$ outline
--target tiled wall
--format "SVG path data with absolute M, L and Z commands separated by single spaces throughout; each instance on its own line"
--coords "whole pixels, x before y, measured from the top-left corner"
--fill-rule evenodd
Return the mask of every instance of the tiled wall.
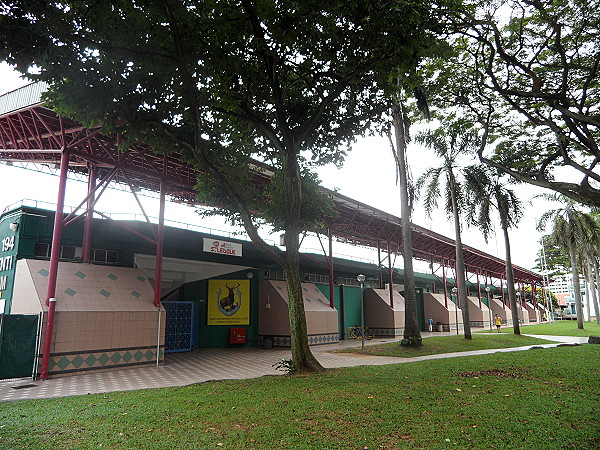
M 153 303 L 155 291 L 141 270 L 130 268 L 60 262 L 55 296 L 56 304 L 49 364 L 50 375 L 103 368 L 153 363 L 163 360 L 166 313 L 162 307 L 156 308 Z M 49 273 L 49 262 L 41 260 L 20 260 L 18 264 L 13 297 L 13 312 L 34 313 L 44 312 L 40 343 L 44 343 L 48 309 L 45 302 Z
M 72 372 L 156 362 L 157 346 L 160 345 L 159 359 L 162 363 L 164 356 L 165 312 L 161 311 L 159 331 L 159 311 L 151 312 L 71 312 L 59 311 L 55 315 L 52 344 L 50 354 L 49 371 L 50 375 Z M 46 317 L 42 330 L 42 343 L 45 335 Z

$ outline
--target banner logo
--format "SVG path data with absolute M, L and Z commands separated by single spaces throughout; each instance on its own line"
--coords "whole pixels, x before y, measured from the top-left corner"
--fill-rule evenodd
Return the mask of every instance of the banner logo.
M 208 325 L 248 325 L 250 322 L 250 280 L 209 280 L 208 289 Z

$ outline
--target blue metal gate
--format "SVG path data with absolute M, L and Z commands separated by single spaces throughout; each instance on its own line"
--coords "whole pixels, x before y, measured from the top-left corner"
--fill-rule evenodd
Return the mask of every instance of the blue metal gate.
M 191 351 L 194 345 L 195 331 L 196 302 L 173 301 L 161 302 L 166 311 L 165 351 L 165 353 Z

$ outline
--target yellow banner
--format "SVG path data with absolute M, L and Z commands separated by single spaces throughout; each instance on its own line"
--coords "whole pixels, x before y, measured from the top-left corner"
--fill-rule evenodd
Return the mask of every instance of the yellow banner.
M 250 280 L 209 280 L 208 285 L 208 314 L 207 325 L 250 325 Z

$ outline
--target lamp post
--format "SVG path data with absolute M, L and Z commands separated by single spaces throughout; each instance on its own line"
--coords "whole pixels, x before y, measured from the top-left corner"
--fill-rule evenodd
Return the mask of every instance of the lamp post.
M 364 321 L 364 282 L 366 278 L 364 274 L 360 274 L 357 276 L 357 280 L 360 284 L 360 301 L 361 323 L 361 348 L 363 351 L 365 347 L 364 330 L 365 332 Z
M 521 323 L 520 313 L 521 311 L 521 292 L 519 291 L 516 292 L 517 302 L 517 311 L 516 311 L 519 323 Z
M 458 315 L 458 303 L 457 294 L 458 290 L 457 287 L 453 287 L 452 290 L 453 296 L 454 294 L 455 312 L 455 320 L 457 336 L 459 334 Z
M 485 288 L 487 295 L 488 305 L 489 317 L 490 327 L 490 331 L 493 331 L 492 322 L 492 313 L 490 297 L 490 290 L 491 290 L 489 286 L 486 286 Z

